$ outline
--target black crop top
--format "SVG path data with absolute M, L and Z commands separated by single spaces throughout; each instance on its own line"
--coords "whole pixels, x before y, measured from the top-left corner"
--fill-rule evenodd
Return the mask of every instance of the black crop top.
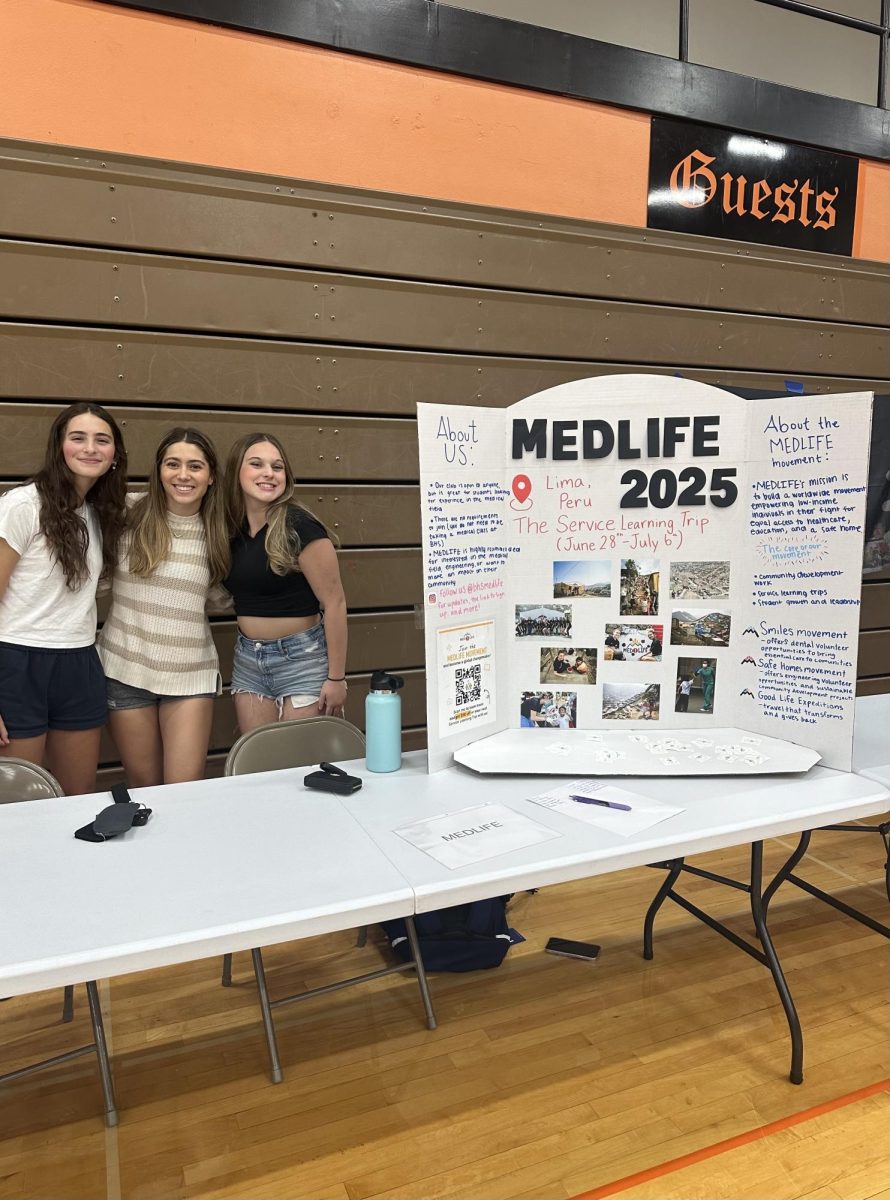
M 223 581 L 223 585 L 233 596 L 235 611 L 238 616 L 277 617 L 311 616 L 320 612 L 320 604 L 303 573 L 296 571 L 283 576 L 276 575 L 269 566 L 265 551 L 266 528 L 265 524 L 252 538 L 246 528 L 231 542 L 232 562 L 229 574 Z M 313 541 L 329 537 L 321 523 L 304 510 L 290 505 L 288 512 L 288 526 L 295 531 L 303 548 Z

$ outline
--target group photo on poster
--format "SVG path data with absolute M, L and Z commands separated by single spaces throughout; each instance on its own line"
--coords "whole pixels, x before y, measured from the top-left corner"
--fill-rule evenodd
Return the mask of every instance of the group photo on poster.
M 517 637 L 572 637 L 572 609 L 570 605 L 553 604 L 541 605 L 531 604 L 529 605 L 517 605 L 515 611 L 515 631 Z

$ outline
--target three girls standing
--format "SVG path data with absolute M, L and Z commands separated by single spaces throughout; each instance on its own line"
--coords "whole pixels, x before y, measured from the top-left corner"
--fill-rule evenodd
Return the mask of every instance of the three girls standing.
M 93 790 L 107 701 L 112 732 L 131 786 L 188 781 L 203 776 L 215 698 L 220 690 L 219 664 L 206 615 L 207 598 L 221 578 L 232 593 L 239 622 L 232 687 L 241 732 L 272 720 L 341 713 L 345 702 L 346 608 L 334 546 L 324 526 L 293 500 L 294 477 L 281 443 L 271 434 L 251 434 L 233 447 L 229 467 L 227 515 L 213 443 L 196 429 L 173 429 L 159 444 L 146 494 L 125 496 L 126 452 L 114 418 L 97 405 L 77 404 L 62 413 L 52 427 L 44 466 L 32 483 L 0 497 L 0 752 L 40 762 L 44 757 L 69 795 Z M 113 577 L 112 605 L 95 650 L 96 591 L 100 576 Z

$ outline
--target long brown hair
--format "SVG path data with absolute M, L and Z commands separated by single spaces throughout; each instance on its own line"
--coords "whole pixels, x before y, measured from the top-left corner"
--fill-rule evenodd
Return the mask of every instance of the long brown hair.
M 170 446 L 180 442 L 195 446 L 201 451 L 210 469 L 211 483 L 202 499 L 199 512 L 203 520 L 211 586 L 217 583 L 228 574 L 230 558 L 225 502 L 215 449 L 209 438 L 199 430 L 189 427 L 175 427 L 162 438 L 157 450 L 147 492 L 133 506 L 130 512 L 129 570 L 136 576 L 150 576 L 170 552 L 171 542 L 166 495 L 160 477 L 161 466 Z
M 90 402 L 78 402 L 65 409 L 54 421 L 49 434 L 43 466 L 33 478 L 40 501 L 39 527 L 45 538 L 52 557 L 61 566 L 68 589 L 75 590 L 83 584 L 88 574 L 87 555 L 89 535 L 86 523 L 77 511 L 86 500 L 96 512 L 102 535 L 103 576 L 109 576 L 115 565 L 118 541 L 125 523 L 125 500 L 127 480 L 127 456 L 121 432 L 113 417 L 100 405 Z M 96 416 L 108 425 L 113 437 L 115 454 L 111 469 L 97 479 L 83 499 L 77 491 L 73 475 L 65 461 L 62 448 L 68 424 L 74 419 L 85 414 Z
M 295 483 L 293 470 L 281 441 L 275 435 L 265 432 L 247 434 L 234 444 L 228 458 L 226 472 L 226 494 L 230 536 L 234 538 L 240 534 L 245 524 L 246 512 L 243 493 L 240 484 L 240 472 L 243 461 L 251 446 L 267 441 L 275 447 L 284 465 L 286 481 L 283 493 L 269 504 L 267 511 L 267 530 L 265 540 L 265 552 L 272 572 L 281 576 L 299 571 L 297 559 L 301 551 L 300 537 L 287 521 L 288 508 L 297 508 L 318 520 L 314 513 L 294 499 Z M 334 545 L 338 546 L 338 539 L 325 527 Z

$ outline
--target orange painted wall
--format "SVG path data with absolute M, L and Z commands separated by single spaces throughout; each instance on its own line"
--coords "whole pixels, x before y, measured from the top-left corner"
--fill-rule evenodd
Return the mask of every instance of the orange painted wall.
M 645 115 L 394 65 L 340 53 L 77 0 L 1 0 L 0 23 L 3 69 L 0 73 L 0 132 L 5 136 L 101 149 L 390 191 L 636 225 L 644 224 L 649 122 Z
M 228 168 L 622 224 L 645 226 L 649 128 L 648 115 L 383 62 L 330 51 L 107 6 L 88 0 L 1 0 L 0 24 L 3 70 L 0 74 L 0 135 Z M 861 168 L 855 255 L 890 262 L 890 167 L 866 161 Z
M 853 253 L 855 257 L 881 261 L 890 261 L 890 164 L 861 160 L 858 176 L 857 203 Z

